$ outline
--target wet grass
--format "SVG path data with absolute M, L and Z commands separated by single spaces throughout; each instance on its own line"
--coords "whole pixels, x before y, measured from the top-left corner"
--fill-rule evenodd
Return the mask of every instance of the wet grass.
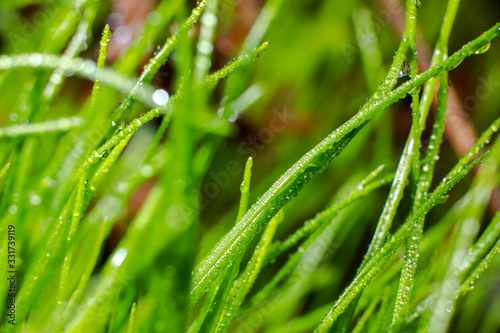
M 251 26 L 233 19 L 243 5 L 229 0 L 202 0 L 193 7 L 183 2 L 160 1 L 126 49 L 115 60 L 110 52 L 120 31 L 104 23 L 111 9 L 102 1 L 37 2 L 23 1 L 0 3 L 1 50 L 0 61 L 0 229 L 3 270 L 9 278 L 0 282 L 0 300 L 7 310 L 2 320 L 2 332 L 386 332 L 493 332 L 500 327 L 497 311 L 500 298 L 498 290 L 500 214 L 496 212 L 500 142 L 495 137 L 500 125 L 497 64 L 500 23 L 481 26 L 490 20 L 487 4 L 461 4 L 459 0 L 449 0 L 446 6 L 412 1 L 396 6 L 356 3 L 267 1 L 255 12 L 256 20 Z M 460 106 L 472 115 L 464 122 L 483 133 L 461 145 L 454 138 L 469 135 L 455 115 L 457 92 L 464 95 Z M 475 36 L 455 32 L 456 21 L 464 20 L 465 10 L 485 10 L 484 20 L 471 25 Z M 435 44 L 427 67 L 419 43 Z M 388 34 L 398 19 L 406 21 L 402 35 Z M 467 152 L 454 158 L 453 150 Z M 459 78 L 468 77 L 470 87 Z

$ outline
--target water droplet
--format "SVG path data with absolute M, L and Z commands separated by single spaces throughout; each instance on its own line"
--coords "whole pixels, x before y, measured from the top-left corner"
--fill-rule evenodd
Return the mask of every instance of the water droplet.
M 160 24 L 162 20 L 162 15 L 156 11 L 152 11 L 148 16 L 148 18 L 147 19 L 149 24 L 153 26 L 156 26 Z
M 90 75 L 94 73 L 96 69 L 96 65 L 93 61 L 89 60 L 86 60 L 83 65 L 81 70 L 84 75 Z
M 31 192 L 29 196 L 29 200 L 30 204 L 36 206 L 40 204 L 42 200 L 40 196 L 38 196 L 35 192 Z
M 405 76 L 409 75 L 411 67 L 410 63 L 408 59 L 405 59 L 401 67 L 401 69 L 399 75 L 400 78 Z
M 168 102 L 169 98 L 169 96 L 168 92 L 162 89 L 158 89 L 153 93 L 152 98 L 154 103 L 160 106 L 164 105 Z
M 125 182 L 119 182 L 117 186 L 117 191 L 120 193 L 126 193 L 129 189 L 129 184 Z
M 140 174 L 144 177 L 148 178 L 152 176 L 153 174 L 153 169 L 151 165 L 150 164 L 146 164 L 142 166 L 140 170 Z
M 17 206 L 13 205 L 11 206 L 10 206 L 8 210 L 9 212 L 9 214 L 13 215 L 17 213 L 18 211 L 18 210 Z
M 210 13 L 205 13 L 201 19 L 202 23 L 208 26 L 215 26 L 215 25 L 217 22 L 217 18 L 214 14 Z
M 118 268 L 123 262 L 127 256 L 128 252 L 128 250 L 127 249 L 122 247 L 123 248 L 121 248 L 117 250 L 112 258 L 110 263 L 112 267 Z
M 483 54 L 489 50 L 491 45 L 491 43 L 489 43 L 483 46 L 479 49 L 475 51 L 475 54 L 478 55 Z
M 34 67 L 37 67 L 41 65 L 43 60 L 43 56 L 41 54 L 35 53 L 33 54 L 32 54 L 30 59 L 31 63 Z
M 132 38 L 133 36 L 132 32 L 128 27 L 124 26 L 120 26 L 115 30 L 113 34 L 113 38 L 115 42 L 122 45 L 126 45 Z
M 61 75 L 60 75 L 55 74 L 50 77 L 51 84 L 52 82 L 55 85 L 57 85 L 61 83 L 62 82 L 62 78 Z

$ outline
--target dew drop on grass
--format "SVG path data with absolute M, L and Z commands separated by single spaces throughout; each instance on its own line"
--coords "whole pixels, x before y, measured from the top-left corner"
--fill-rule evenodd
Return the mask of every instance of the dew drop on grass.
M 140 172 L 141 176 L 146 177 L 146 178 L 151 177 L 153 173 L 153 169 L 151 165 L 150 164 L 146 164 L 141 167 Z
M 32 192 L 31 194 L 30 192 L 29 200 L 30 204 L 36 206 L 40 204 L 42 200 L 40 196 L 36 195 L 36 193 Z
M 35 53 L 33 55 L 32 53 L 30 60 L 31 64 L 35 67 L 37 67 L 41 65 L 43 60 L 43 56 L 41 54 Z
M 2 56 L 1 58 L 0 56 L 0 67 L 7 69 L 8 68 L 12 65 L 12 59 L 10 57 L 6 56 Z
M 489 43 L 483 46 L 479 49 L 475 51 L 475 54 L 478 55 L 486 53 L 490 48 L 491 44 L 492 43 Z
M 70 128 L 72 124 L 70 120 L 66 118 L 62 118 L 58 123 L 59 129 L 64 130 L 66 130 Z
M 201 20 L 202 20 L 202 23 L 208 26 L 215 26 L 215 25 L 217 22 L 217 16 L 211 13 L 205 13 Z
M 17 206 L 13 205 L 11 206 L 10 206 L 8 210 L 10 212 L 8 213 L 12 215 L 16 214 L 18 210 Z
M 168 101 L 169 100 L 169 96 L 168 92 L 162 89 L 159 89 L 155 91 L 152 96 L 153 102 L 158 105 L 161 106 L 165 105 Z
M 84 75 L 90 75 L 94 73 L 96 69 L 96 65 L 93 61 L 89 60 L 86 60 L 83 65 L 81 70 Z
M 123 248 L 121 248 L 117 250 L 112 258 L 110 263 L 112 267 L 118 268 L 123 262 L 127 256 L 128 252 L 128 250 L 127 249 L 122 247 Z
M 147 19 L 149 24 L 153 26 L 156 26 L 160 24 L 163 18 L 161 14 L 156 11 L 152 11 L 148 16 Z
M 51 83 L 55 84 L 56 85 L 60 84 L 62 81 L 62 77 L 59 75 L 52 75 L 50 78 Z

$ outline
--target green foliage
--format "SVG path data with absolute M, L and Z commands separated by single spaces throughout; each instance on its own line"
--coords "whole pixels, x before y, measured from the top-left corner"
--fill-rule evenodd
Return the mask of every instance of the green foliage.
M 232 25 L 235 34 L 241 34 L 241 22 L 225 23 L 240 11 L 231 0 L 200 0 L 193 9 L 184 1 L 159 1 L 125 49 L 111 60 L 117 31 L 103 22 L 112 9 L 107 2 L 91 0 L 38 2 L 21 0 L 0 3 L 0 227 L 2 272 L 15 275 L 15 286 L 5 277 L 0 283 L 0 302 L 9 312 L 0 319 L 2 332 L 423 332 L 490 332 L 500 328 L 495 312 L 500 294 L 489 291 L 499 269 L 500 213 L 494 211 L 500 161 L 500 142 L 494 138 L 500 127 L 495 75 L 500 74 L 494 40 L 500 36 L 500 22 L 487 29 L 471 27 L 476 37 L 448 56 L 450 45 L 466 42 L 466 34 L 452 35 L 454 21 L 462 19 L 458 0 L 449 0 L 446 9 L 437 4 L 410 0 L 392 10 L 386 22 L 374 8 L 357 3 L 266 0 L 243 39 L 224 32 Z M 485 130 L 455 162 L 449 144 L 443 142 L 453 129 L 452 71 L 466 61 L 474 76 L 482 58 L 490 77 L 475 96 L 487 105 L 470 119 L 471 125 Z M 429 67 L 421 65 L 418 40 L 437 40 Z M 400 38 L 386 37 L 387 25 L 405 17 L 405 28 Z M 407 118 L 408 128 L 394 129 L 394 108 Z M 257 131 L 257 139 L 237 137 L 238 132 Z M 393 54 L 392 62 L 384 77 L 382 69 Z M 52 18 L 35 21 L 36 14 Z M 24 16 L 33 11 L 32 23 Z M 102 30 L 100 41 L 92 34 Z M 419 21 L 431 23 L 420 29 Z

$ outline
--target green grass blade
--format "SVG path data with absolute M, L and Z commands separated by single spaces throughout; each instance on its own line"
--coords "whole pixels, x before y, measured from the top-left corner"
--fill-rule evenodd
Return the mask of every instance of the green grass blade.
M 244 177 L 240 187 L 241 197 L 238 211 L 236 221 L 240 221 L 248 209 L 248 205 L 250 192 L 250 184 L 252 172 L 253 161 L 252 157 L 249 157 L 246 162 L 244 173 Z
M 87 40 L 89 35 L 91 35 L 91 31 L 93 23 L 97 14 L 97 8 L 99 5 L 99 1 L 90 1 L 90 6 L 85 9 L 83 13 L 83 18 L 78 25 L 77 30 L 70 42 L 63 55 L 63 58 L 68 59 L 74 58 L 80 51 Z M 48 82 L 43 92 L 43 96 L 46 101 L 50 103 L 52 101 L 62 85 L 64 77 L 64 70 L 61 68 L 56 68 L 50 77 Z
M 3 181 L 3 179 L 7 173 L 10 167 L 11 163 L 9 162 L 7 162 L 0 170 L 0 180 Z
M 213 43 L 214 35 L 217 24 L 217 12 L 219 1 L 217 0 L 209 0 L 204 13 L 201 18 L 201 24 L 200 35 L 197 46 L 197 52 L 195 60 L 194 76 L 194 80 L 199 82 L 199 81 L 203 80 L 211 66 L 212 62 Z
M 359 319 L 357 322 L 356 326 L 353 328 L 352 333 L 360 333 L 365 331 L 365 327 L 370 318 L 373 314 L 377 305 L 378 305 L 379 301 L 379 299 L 375 298 L 369 305 L 365 310 L 363 314 Z
M 106 25 L 102 33 L 102 36 L 100 42 L 99 54 L 96 66 L 102 69 L 104 68 L 107 56 L 107 50 L 110 38 L 111 38 L 111 34 L 110 30 L 109 25 Z M 94 113 L 96 109 L 98 100 L 102 92 L 102 83 L 103 78 L 100 76 L 96 76 L 95 79 L 90 99 L 91 99 L 88 114 L 90 115 Z
M 155 10 L 155 11 L 149 14 L 142 31 L 138 33 L 131 45 L 116 61 L 113 65 L 119 72 L 127 75 L 131 75 L 134 73 L 142 59 L 147 53 L 151 47 L 150 45 L 155 45 L 161 34 L 167 29 L 168 25 L 174 16 L 180 9 L 182 1 L 180 0 L 174 0 L 176 1 L 161 2 Z
M 227 331 L 228 328 L 234 317 L 238 313 L 239 309 L 248 293 L 249 293 L 263 265 L 265 257 L 268 253 L 274 235 L 279 224 L 283 219 L 283 214 L 281 211 L 277 216 L 273 217 L 267 226 L 258 244 L 255 249 L 251 259 L 239 278 L 235 282 L 229 295 L 226 301 L 226 307 L 220 316 L 218 325 L 214 331 Z
M 84 178 L 79 182 L 78 186 L 75 199 L 75 204 L 73 209 L 70 227 L 68 233 L 67 241 L 70 242 L 74 236 L 77 230 L 81 217 L 83 213 L 83 209 L 86 187 L 86 182 Z M 59 286 L 58 290 L 57 301 L 58 305 L 62 305 L 68 293 L 68 277 L 72 259 L 73 254 L 70 250 L 66 255 L 64 259 L 63 265 L 61 269 Z
M 462 284 L 455 297 L 458 298 L 462 297 L 466 293 L 474 288 L 474 283 L 482 276 L 484 272 L 489 266 L 494 258 L 500 251 L 500 242 L 498 239 L 493 247 L 484 258 Z
M 74 199 L 73 194 L 65 206 L 53 228 L 49 230 L 46 236 L 46 241 L 43 242 L 36 253 L 37 259 L 32 262 L 27 271 L 28 280 L 24 282 L 20 289 L 17 299 L 17 316 L 18 320 L 23 321 L 28 314 L 31 306 L 35 298 L 40 296 L 40 290 L 47 286 L 56 271 L 58 264 L 62 258 L 62 254 L 59 249 L 65 242 L 63 241 L 67 235 L 69 224 L 70 214 L 71 216 Z M 5 331 L 10 331 L 14 328 L 11 326 L 7 326 Z
M 128 93 L 133 90 L 134 97 L 152 107 L 158 106 L 152 100 L 153 89 L 144 85 L 138 86 L 136 81 L 124 76 L 109 68 L 98 68 L 94 62 L 90 60 L 86 60 L 79 58 L 69 59 L 65 59 L 52 54 L 35 53 L 31 54 L 22 54 L 9 56 L 5 55 L 0 56 L 0 70 L 10 70 L 16 68 L 20 68 L 27 67 L 53 69 L 58 68 L 62 68 L 65 73 L 72 73 L 94 81 L 96 77 L 100 77 L 104 83 L 115 88 L 122 93 Z
M 202 0 L 198 2 L 197 7 L 192 10 L 191 14 L 187 19 L 184 24 L 180 25 L 174 35 L 167 39 L 163 46 L 149 61 L 145 66 L 137 83 L 131 90 L 119 107 L 114 113 L 110 124 L 112 129 L 117 126 L 112 123 L 119 124 L 135 104 L 136 91 L 140 91 L 145 84 L 149 84 L 157 72 L 169 57 L 171 53 L 178 44 L 180 39 L 188 32 L 198 19 L 205 8 L 208 0 Z
M 440 89 L 438 93 L 438 104 L 435 121 L 430 139 L 424 159 L 422 161 L 422 166 L 415 196 L 415 201 L 412 210 L 417 210 L 428 195 L 428 190 L 432 181 L 436 159 L 444 132 L 444 128 L 446 116 L 447 93 L 448 89 L 448 82 L 446 74 L 441 75 Z M 410 296 L 414 285 L 414 280 L 419 254 L 420 239 L 423 232 L 424 218 L 421 218 L 413 224 L 410 237 L 408 237 L 405 256 L 398 289 L 392 325 L 396 325 L 407 316 L 409 309 Z
M 47 133 L 60 132 L 68 131 L 76 127 L 82 127 L 85 123 L 81 117 L 76 116 L 67 118 L 66 117 L 47 121 L 39 123 L 35 123 L 23 125 L 12 125 L 0 128 L 0 138 L 16 138 L 20 136 L 39 135 L 43 135 Z
M 134 302 L 130 311 L 129 322 L 128 321 L 127 333 L 132 333 L 137 332 L 135 325 L 135 315 L 137 304 Z
M 233 307 L 236 301 L 235 296 L 238 286 L 238 281 L 235 280 L 239 271 L 239 267 L 243 256 L 241 254 L 227 269 L 226 275 L 220 277 L 221 281 L 215 283 L 211 286 L 211 290 L 207 294 L 203 308 L 198 317 L 196 325 L 190 329 L 190 332 L 199 331 L 203 332 L 208 331 L 218 331 L 227 329 L 231 320 L 231 315 L 234 311 L 228 311 L 227 307 Z M 245 167 L 243 179 L 240 189 L 241 195 L 240 204 L 236 224 L 241 219 L 240 214 L 243 215 L 247 209 L 251 177 L 251 169 L 253 164 L 253 160 L 250 156 L 247 160 Z M 264 251 L 262 245 L 260 251 Z M 247 268 L 243 274 L 246 274 Z
M 438 93 L 438 105 L 430 139 L 424 158 L 421 163 L 422 167 L 417 182 L 417 188 L 415 196 L 415 202 L 412 209 L 416 210 L 428 194 L 428 190 L 432 181 L 435 164 L 439 155 L 439 150 L 444 132 L 448 94 L 448 83 L 447 74 L 440 75 L 440 87 Z M 424 218 L 415 223 L 407 242 L 406 252 L 398 290 L 392 324 L 395 325 L 403 318 L 405 318 L 409 310 L 410 297 L 414 284 L 414 279 L 419 251 L 420 238 L 423 231 Z M 458 0 L 450 0 L 448 3 L 439 39 L 436 46 L 431 65 L 443 60 L 448 54 L 448 42 L 452 27 L 460 1 Z M 419 110 L 420 116 L 419 124 L 423 128 L 430 106 L 438 78 L 433 78 L 427 82 L 422 98 L 422 103 Z
M 398 207 L 403 195 L 403 191 L 412 166 L 412 157 L 415 163 L 415 152 L 419 150 L 420 144 L 421 129 L 418 125 L 419 114 L 415 114 L 415 109 L 419 105 L 415 105 L 416 95 L 412 93 L 412 102 L 413 120 L 411 130 L 399 162 L 389 195 L 379 220 L 372 240 L 370 244 L 363 264 L 372 257 L 377 250 L 385 241 Z M 411 48 L 415 41 L 417 9 L 414 1 L 407 1 L 406 26 L 401 45 L 395 58 L 395 62 L 391 68 L 389 75 L 395 76 L 394 72 L 400 69 L 402 64 L 400 59 L 402 54 L 406 54 L 409 48 L 411 52 L 411 60 L 415 57 L 414 50 Z M 413 79 L 416 75 L 418 70 L 412 62 L 411 70 Z M 386 89 L 390 89 L 390 84 L 383 87 L 379 88 L 378 93 Z M 406 39 L 410 44 L 405 43 Z M 392 79 L 385 80 L 391 81 Z

